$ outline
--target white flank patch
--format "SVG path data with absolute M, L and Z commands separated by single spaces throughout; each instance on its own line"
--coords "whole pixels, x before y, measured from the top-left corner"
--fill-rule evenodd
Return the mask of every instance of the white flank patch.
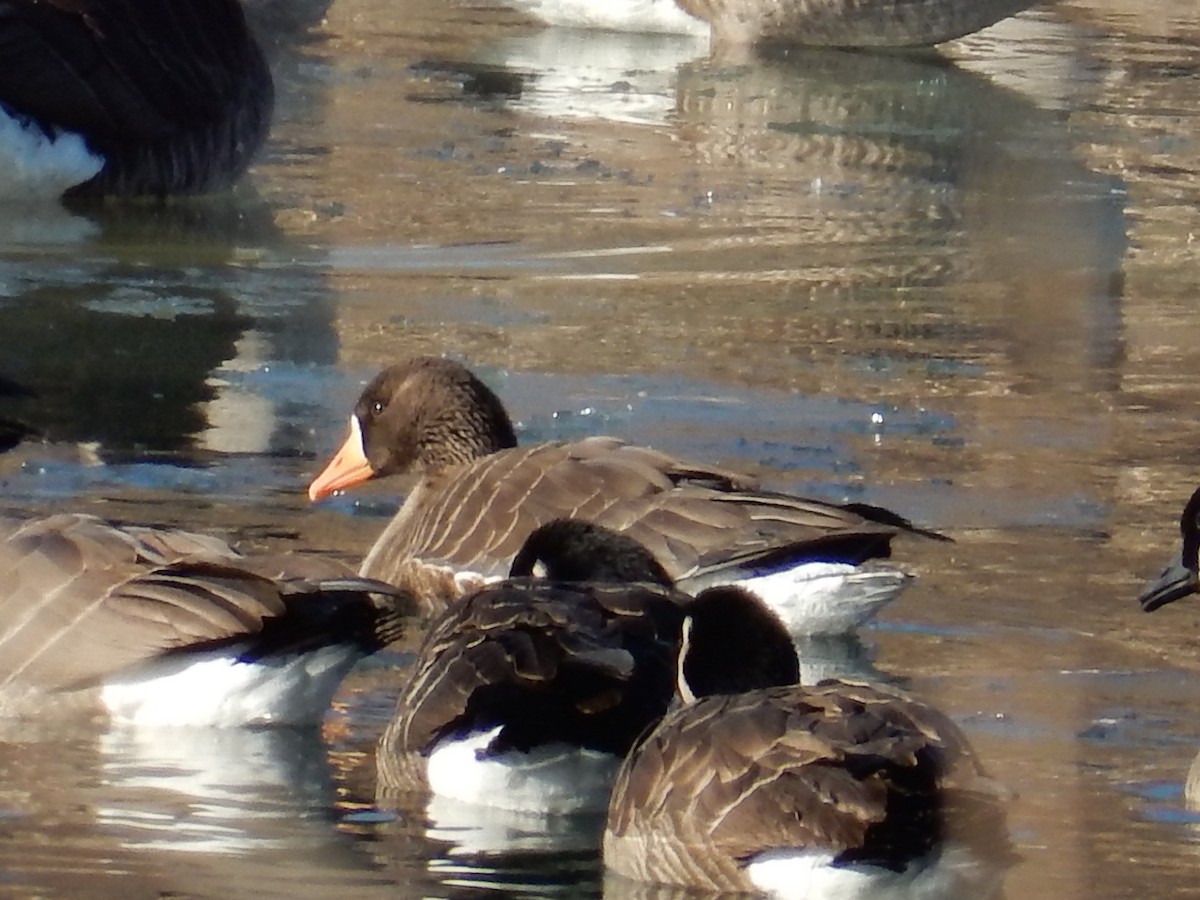
M 481 806 L 547 815 L 572 815 L 601 812 L 606 809 L 612 785 L 620 760 L 615 756 L 562 743 L 546 745 L 527 753 L 513 751 L 481 759 L 480 753 L 501 729 L 497 727 L 462 739 L 442 741 L 431 753 L 427 762 L 427 778 L 432 792 L 449 799 Z
M 52 137 L 46 135 L 39 127 L 12 115 L 0 105 L 0 198 L 7 200 L 46 200 L 59 198 L 65 190 L 90 179 L 100 171 L 104 163 L 103 158 L 89 151 L 82 137 L 72 132 L 61 132 Z
M 231 727 L 260 724 L 298 725 L 320 723 L 341 681 L 360 655 L 355 647 L 330 645 L 308 654 L 295 654 L 246 663 L 235 659 L 246 647 L 236 645 L 206 652 L 180 653 L 159 659 L 109 680 L 102 688 L 101 698 L 114 721 L 141 726 L 186 726 Z
M 866 569 L 840 563 L 815 562 L 801 565 L 789 570 L 741 579 L 735 583 L 753 592 L 769 605 L 793 635 L 827 635 L 851 632 L 869 620 L 910 582 L 912 577 L 898 570 L 883 567 Z
M 950 847 L 914 862 L 901 872 L 868 865 L 832 866 L 834 854 L 827 851 L 773 850 L 758 855 L 746 867 L 747 875 L 756 888 L 779 900 L 963 900 L 985 900 L 997 892 L 1002 882 L 1002 872 L 985 865 L 962 847 Z
M 509 5 L 549 25 L 622 31 L 673 34 L 707 37 L 710 29 L 708 24 L 682 11 L 673 0 L 509 0 Z

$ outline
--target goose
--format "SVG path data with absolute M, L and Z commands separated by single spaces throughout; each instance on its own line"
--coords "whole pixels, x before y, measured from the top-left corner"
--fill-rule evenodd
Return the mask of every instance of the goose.
M 971 34 L 1034 5 L 1035 0 L 508 0 L 508 4 L 548 25 L 688 35 L 726 44 L 784 44 L 832 47 L 895 47 L 930 46 Z
M 85 514 L 65 513 L 34 519 L 0 516 L 0 717 L 91 716 L 134 726 L 304 725 L 319 722 L 343 676 L 358 659 L 396 638 L 412 602 L 391 587 L 349 574 L 336 564 L 285 556 L 242 557 L 220 539 L 184 531 L 118 525 Z
M 1187 502 L 1180 519 L 1180 529 L 1182 542 L 1179 556 L 1170 563 L 1155 580 L 1144 589 L 1138 599 L 1143 611 L 1151 612 L 1182 598 L 1200 592 L 1200 488 L 1196 488 Z M 1200 810 L 1200 754 L 1193 761 L 1186 778 L 1184 796 L 1189 810 Z
M 273 83 L 267 64 L 237 0 L 2 0 L 0 8 L 0 199 L 22 199 L 67 196 L 196 194 L 227 188 L 243 173 L 266 138 L 273 107 Z
M 994 893 L 1011 852 L 1004 821 L 1003 795 L 984 773 L 964 734 L 942 713 L 896 688 L 829 680 L 810 687 L 788 683 L 786 668 L 762 665 L 759 650 L 776 631 L 776 644 L 786 633 L 770 609 L 748 593 L 699 596 L 687 609 L 678 658 L 678 705 L 635 743 L 615 778 L 603 839 L 603 860 L 613 878 L 699 890 L 747 893 L 784 898 L 983 898 Z
M 430 626 L 377 751 L 378 784 L 382 795 L 425 789 L 437 800 L 543 816 L 603 815 L 618 763 L 641 731 L 664 714 L 674 692 L 674 658 L 686 596 L 672 589 L 660 565 L 631 538 L 578 519 L 549 522 L 530 536 L 525 557 L 548 564 L 546 576 L 515 577 L 490 585 L 451 604 Z M 570 568 L 572 580 L 558 580 Z
M 1143 610 L 1150 612 L 1181 598 L 1200 591 L 1200 511 L 1200 488 L 1197 488 L 1186 504 L 1180 520 L 1180 529 L 1182 541 L 1180 556 L 1166 567 L 1156 580 L 1143 591 L 1138 600 Z
M 647 548 L 681 590 L 692 593 L 717 584 L 738 583 L 772 603 L 795 634 L 846 633 L 865 623 L 911 581 L 907 574 L 873 560 L 889 556 L 892 539 L 904 533 L 948 541 L 887 510 L 861 504 L 837 505 L 761 489 L 753 478 L 603 436 L 518 447 L 512 423 L 499 397 L 461 363 L 443 358 L 420 355 L 387 367 L 366 386 L 357 402 L 343 446 L 308 487 L 313 502 L 373 478 L 413 471 L 420 479 L 360 565 L 360 574 L 407 587 L 423 600 L 431 614 L 462 593 L 505 576 L 523 542 L 537 526 L 562 517 L 583 518 L 626 533 Z

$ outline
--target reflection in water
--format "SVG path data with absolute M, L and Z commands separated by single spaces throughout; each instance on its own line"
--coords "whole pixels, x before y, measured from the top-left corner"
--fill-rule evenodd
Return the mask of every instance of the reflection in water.
M 101 771 L 105 787 L 112 789 L 113 799 L 96 808 L 97 822 L 125 848 L 225 855 L 251 854 L 272 848 L 298 850 L 310 839 L 295 823 L 328 804 L 331 787 L 324 745 L 316 730 L 228 728 L 113 729 L 100 738 Z
M 102 286 L 40 286 L 0 302 L 0 329 L 7 337 L 0 351 L 0 367 L 34 387 L 39 399 L 31 423 L 52 441 L 99 442 L 108 450 L 127 452 L 139 448 L 168 452 L 182 450 L 205 427 L 197 404 L 212 397 L 204 382 L 211 370 L 233 355 L 236 338 L 250 323 L 230 296 L 137 276 L 116 285 L 111 277 L 97 280 Z
M 174 729 L 100 732 L 82 727 L 70 732 L 7 729 L 0 751 L 0 808 L 5 839 L 0 844 L 0 865 L 7 887 L 38 896 L 47 885 L 62 896 L 295 896 L 297 891 L 313 891 L 325 896 L 372 896 L 369 868 L 350 840 L 336 840 L 328 822 L 332 796 L 324 745 L 316 731 L 229 729 Z
M 1163 527 L 1195 480 L 1196 410 L 1195 197 L 1194 4 L 1099 0 L 1050 8 L 942 51 L 952 59 L 814 53 L 739 63 L 595 34 L 584 45 L 507 26 L 497 5 L 338 0 L 309 44 L 276 52 L 279 118 L 255 176 L 270 215 L 241 193 L 211 228 L 144 209 L 101 210 L 92 218 L 6 216 L 0 230 L 0 376 L 22 351 L 9 322 L 49 354 L 40 388 L 58 397 L 60 435 L 112 443 L 75 425 L 79 415 L 107 429 L 68 379 L 74 359 L 97 355 L 81 323 L 95 323 L 116 349 L 129 339 L 184 344 L 195 327 L 204 352 L 180 353 L 190 373 L 172 382 L 160 348 L 155 372 L 192 408 L 164 426 L 125 421 L 120 439 L 163 441 L 175 460 L 212 462 L 200 449 L 250 451 L 202 470 L 173 468 L 185 489 L 146 495 L 144 470 L 169 465 L 105 466 L 111 482 L 0 475 L 5 499 L 34 509 L 63 495 L 82 504 L 126 488 L 126 517 L 155 520 L 207 512 L 200 524 L 238 532 L 247 518 L 281 544 L 361 553 L 382 523 L 284 502 L 303 484 L 301 454 L 336 430 L 360 377 L 399 353 L 452 351 L 504 378 L 529 434 L 604 430 L 760 473 L 773 485 L 884 504 L 955 532 L 953 547 L 906 546 L 921 577 L 869 638 L 878 669 L 908 683 L 962 721 L 993 774 L 1020 789 L 1010 822 L 1024 858 L 1006 878 L 1010 897 L 1115 898 L 1194 893 L 1196 853 L 1180 793 L 1197 746 L 1195 657 L 1192 619 L 1136 618 L 1127 600 L 1161 560 Z M 0 889 L 21 895 L 362 896 L 596 895 L 601 888 L 594 855 L 451 853 L 452 841 L 430 841 L 423 805 L 375 811 L 373 792 L 336 773 L 334 806 L 300 765 L 258 766 L 261 792 L 241 774 L 182 776 L 186 761 L 154 749 L 165 779 L 153 786 L 135 747 L 91 736 L 0 743 Z M 357 715 L 338 754 L 370 756 L 372 719 Z M 247 798 L 245 817 L 227 793 L 204 802 L 188 792 L 227 779 Z M 177 817 L 193 853 L 172 849 L 156 824 Z M 37 399 L 0 398 L 0 418 L 36 415 Z M 45 335 L 62 326 L 79 332 L 73 353 L 56 353 Z M 369 707 L 379 686 L 361 681 L 346 688 Z M 254 852 L 194 852 L 245 841 Z M 151 445 L 113 453 L 155 459 Z
M 197 446 L 217 452 L 275 452 L 282 411 L 266 386 L 253 384 L 253 376 L 270 368 L 330 363 L 337 354 L 328 295 L 320 290 L 316 273 L 300 291 L 252 265 L 242 268 L 242 246 L 258 257 L 281 240 L 261 202 L 239 196 L 185 204 L 108 206 L 93 219 L 100 231 L 70 253 L 70 260 L 47 274 L 44 256 L 12 257 L 0 270 L 5 289 L 0 299 L 0 370 L 29 385 L 39 398 L 26 406 L 28 423 L 52 442 L 94 443 L 107 458 L 186 454 Z M 287 285 L 294 292 L 281 298 L 276 292 Z
M 480 892 L 508 897 L 548 897 L 581 898 L 598 896 L 601 871 L 599 844 L 604 822 L 599 818 L 570 818 L 554 821 L 528 819 L 494 810 L 481 815 L 479 808 L 454 810 L 438 803 L 426 807 L 416 799 L 409 807 L 391 813 L 393 822 L 369 827 L 367 847 L 375 863 L 399 881 L 412 881 L 414 872 L 424 873 L 426 896 L 478 896 Z
M 675 35 L 655 34 L 616 34 L 573 29 L 538 29 L 483 47 L 471 62 L 496 67 L 518 76 L 520 88 L 507 102 L 515 110 L 546 118 L 579 118 L 635 124 L 659 124 L 668 118 L 672 109 L 676 67 L 705 53 L 705 42 Z M 481 82 L 471 81 L 464 86 L 468 92 Z
M 603 816 L 544 816 L 470 804 L 435 795 L 424 808 L 429 827 L 425 834 L 429 840 L 444 846 L 447 857 L 465 857 L 488 854 L 499 855 L 534 852 L 548 855 L 571 851 L 587 855 L 594 854 L 603 826 Z
M 442 329 L 429 349 L 450 347 L 473 361 L 546 368 L 621 365 L 697 368 L 766 383 L 814 384 L 805 367 L 828 359 L 914 380 L 913 391 L 932 375 L 970 385 L 988 371 L 999 342 L 1001 380 L 1028 395 L 1052 382 L 1088 393 L 1110 389 L 1121 354 L 1122 268 L 1127 250 L 1124 185 L 1079 163 L 1061 114 L 1038 105 L 1040 97 L 1010 90 L 939 58 L 804 50 L 742 66 L 709 60 L 683 62 L 647 54 L 640 66 L 593 64 L 589 59 L 635 59 L 638 50 L 621 35 L 593 35 L 577 69 L 545 31 L 483 47 L 480 58 L 500 63 L 508 53 L 523 85 L 514 109 L 555 111 L 556 119 L 523 122 L 531 137 L 548 129 L 579 146 L 580 163 L 565 150 L 543 174 L 597 191 L 628 163 L 627 179 L 642 190 L 605 191 L 595 205 L 651 220 L 665 213 L 679 224 L 657 230 L 670 252 L 655 255 L 579 254 L 569 269 L 576 283 L 520 284 L 523 306 L 556 311 L 553 329 L 520 322 L 504 330 L 502 345 L 469 329 Z M 638 114 L 656 129 L 627 129 L 644 157 L 621 159 L 594 129 L 573 137 L 561 117 L 562 80 L 587 77 L 593 67 L 624 93 L 653 96 L 671 84 L 673 108 L 659 118 Z M 611 93 L 565 92 L 575 114 L 612 122 Z M 546 191 L 527 188 L 521 195 L 533 219 L 556 220 L 557 209 L 537 206 Z M 414 328 L 393 329 L 381 322 L 382 337 L 413 342 Z M 1035 19 L 1027 28 L 1054 28 L 1063 41 L 1087 36 Z M 681 293 L 664 316 L 662 296 L 674 287 Z M 345 305 L 343 319 L 356 323 L 356 304 Z M 622 315 L 616 323 L 602 312 L 619 305 Z M 820 387 L 838 389 L 827 369 Z M 638 322 L 635 334 L 620 324 Z

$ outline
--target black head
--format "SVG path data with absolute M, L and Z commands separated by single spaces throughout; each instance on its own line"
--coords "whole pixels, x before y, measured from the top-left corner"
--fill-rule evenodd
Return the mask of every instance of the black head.
M 730 585 L 706 589 L 688 606 L 680 652 L 680 693 L 685 699 L 720 694 L 740 693 L 760 688 L 798 683 L 800 676 L 798 659 L 793 640 L 782 623 L 763 601 L 747 590 Z
M 532 576 L 536 573 L 555 581 L 588 581 L 613 583 L 650 582 L 669 587 L 674 583 L 656 558 L 639 542 L 628 536 L 585 520 L 557 519 L 535 529 L 512 561 L 510 575 L 514 577 Z
M 1180 520 L 1182 547 L 1179 558 L 1166 568 L 1154 582 L 1138 598 L 1143 610 L 1148 612 L 1200 590 L 1200 577 L 1197 572 L 1200 561 L 1200 489 L 1196 489 L 1187 503 Z

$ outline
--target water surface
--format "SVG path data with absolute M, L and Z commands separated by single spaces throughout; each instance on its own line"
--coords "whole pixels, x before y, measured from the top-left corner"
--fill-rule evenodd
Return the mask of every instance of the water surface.
M 1196 818 L 1183 804 L 1182 781 L 1200 743 L 1196 605 L 1185 601 L 1145 617 L 1132 600 L 1174 549 L 1178 510 L 1199 479 L 1195 233 L 1200 232 L 1195 54 L 1200 16 L 1190 3 L 1093 0 L 1043 8 L 927 55 L 796 52 L 768 58 L 710 58 L 690 40 L 538 30 L 496 5 L 339 0 L 310 37 L 274 48 L 281 103 L 271 141 L 248 181 L 230 196 L 181 205 L 24 212 L 0 225 L 0 373 L 36 389 L 38 398 L 0 400 L 0 414 L 20 417 L 43 434 L 0 460 L 5 503 L 26 510 L 83 509 L 129 521 L 176 523 L 236 536 L 246 547 L 285 546 L 355 559 L 381 527 L 401 488 L 387 485 L 309 508 L 302 489 L 337 443 L 356 392 L 382 363 L 412 353 L 447 353 L 470 362 L 502 393 L 525 441 L 605 432 L 750 470 L 778 488 L 890 506 L 955 538 L 954 545 L 906 540 L 896 554 L 921 580 L 861 636 L 874 669 L 919 691 L 963 724 L 995 777 L 1015 791 L 1009 823 L 1021 859 L 1006 875 L 1008 897 L 1090 898 L 1195 894 Z M 0 748 L 0 891 L 15 896 L 384 896 L 599 895 L 604 888 L 590 838 L 497 824 L 489 833 L 458 832 L 414 803 L 376 802 L 369 753 L 397 691 L 398 650 L 356 671 L 321 734 L 148 735 L 13 728 Z M 488 853 L 498 834 L 523 849 Z

